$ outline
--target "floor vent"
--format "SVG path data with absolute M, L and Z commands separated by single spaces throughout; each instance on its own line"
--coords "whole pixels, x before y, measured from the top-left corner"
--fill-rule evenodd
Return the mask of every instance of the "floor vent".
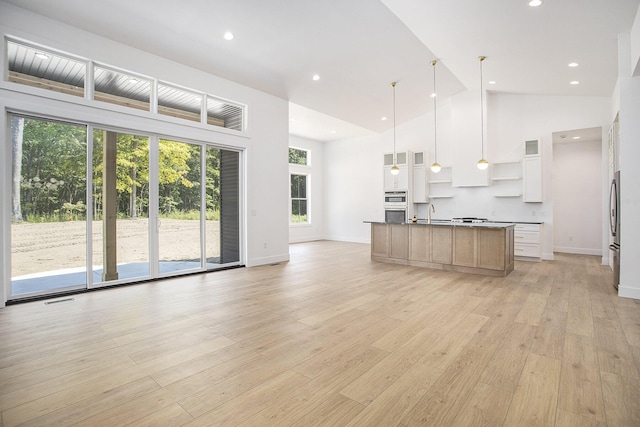
M 45 304 L 46 305 L 59 303 L 64 302 L 74 301 L 74 298 L 65 298 L 67 299 L 63 299 L 52 301 L 46 301 Z

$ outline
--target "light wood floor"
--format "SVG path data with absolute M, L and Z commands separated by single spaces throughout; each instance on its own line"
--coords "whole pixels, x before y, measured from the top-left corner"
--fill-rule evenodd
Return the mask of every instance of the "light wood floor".
M 556 261 L 537 263 L 517 262 L 515 271 L 506 278 L 492 278 L 370 262 L 369 245 L 334 242 L 317 242 L 291 245 L 291 262 L 187 277 L 78 295 L 71 301 L 46 305 L 42 301 L 0 308 L 0 425 L 222 426 L 317 426 L 469 426 L 640 426 L 640 301 L 618 298 L 611 284 L 612 272 L 597 257 L 556 254 Z

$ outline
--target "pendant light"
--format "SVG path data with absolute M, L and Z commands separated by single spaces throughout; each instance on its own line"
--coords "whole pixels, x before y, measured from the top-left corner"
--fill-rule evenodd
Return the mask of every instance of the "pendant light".
M 433 103 L 434 127 L 434 162 L 431 166 L 431 171 L 434 173 L 438 173 L 441 169 L 441 165 L 437 161 L 437 142 L 436 138 L 437 134 L 437 108 L 436 110 L 437 105 L 436 101 L 437 97 L 436 86 L 436 67 L 437 62 L 435 59 L 431 64 L 433 68 L 433 89 L 434 91 L 432 95 L 433 99 Z
M 480 64 L 480 89 L 481 111 L 481 141 L 482 145 L 481 158 L 477 163 L 478 169 L 482 170 L 486 170 L 489 165 L 488 161 L 484 157 L 484 100 L 483 85 L 482 66 L 482 62 L 487 58 L 484 56 L 480 56 L 478 57 Z
M 396 163 L 396 107 L 395 90 L 396 82 L 392 82 L 391 85 L 393 89 L 393 161 L 393 165 L 390 171 L 392 175 L 398 175 L 400 171 Z

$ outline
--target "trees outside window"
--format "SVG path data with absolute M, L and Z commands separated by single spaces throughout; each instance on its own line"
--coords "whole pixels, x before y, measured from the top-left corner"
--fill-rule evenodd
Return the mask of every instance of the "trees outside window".
M 308 208 L 307 175 L 295 174 L 291 174 L 291 214 L 290 223 L 308 223 Z
M 308 160 L 308 151 L 306 150 L 294 148 L 289 148 L 289 164 L 302 165 L 306 166 L 309 165 Z
M 310 158 L 310 153 L 308 150 L 290 147 L 289 152 L 290 176 L 290 224 L 310 223 L 309 212 L 309 198 L 308 189 Z

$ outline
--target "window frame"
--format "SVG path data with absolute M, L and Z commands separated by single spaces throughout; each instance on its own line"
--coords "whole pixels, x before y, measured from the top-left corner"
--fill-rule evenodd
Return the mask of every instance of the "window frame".
M 3 70 L 3 81 L 22 86 L 21 91 L 28 93 L 33 89 L 36 93 L 43 91 L 54 93 L 61 93 L 93 102 L 105 104 L 104 100 L 94 98 L 95 82 L 95 67 L 151 82 L 151 91 L 148 109 L 121 103 L 105 102 L 108 104 L 134 111 L 149 111 L 153 114 L 161 116 L 164 121 L 167 117 L 191 124 L 195 124 L 232 133 L 246 134 L 248 126 L 248 105 L 195 89 L 184 87 L 178 84 L 164 81 L 151 76 L 146 76 L 131 70 L 126 70 L 116 66 L 94 61 L 90 59 L 67 53 L 51 47 L 32 42 L 19 38 L 5 35 L 3 39 L 5 55 L 5 64 Z M 83 87 L 77 87 L 49 79 L 42 79 L 45 85 L 39 85 L 34 77 L 26 73 L 27 82 L 18 81 L 11 77 L 10 61 L 8 57 L 9 44 L 13 44 L 20 48 L 24 48 L 64 59 L 81 65 L 84 70 Z M 190 94 L 200 97 L 200 113 L 190 117 L 184 117 L 186 114 L 164 114 L 158 111 L 159 103 L 158 85 L 166 86 Z M 222 110 L 233 110 L 233 115 L 227 119 L 222 119 L 213 115 L 210 103 L 216 103 L 222 106 Z M 230 126 L 226 126 L 225 120 L 229 120 Z
M 310 208 L 311 204 L 310 189 L 310 174 L 296 171 L 290 171 L 289 176 L 289 184 L 290 190 L 293 183 L 293 176 L 300 176 L 304 177 L 305 181 L 305 197 L 291 197 L 291 191 L 289 191 L 289 222 L 290 226 L 305 226 L 311 224 L 311 212 Z M 294 201 L 306 201 L 306 221 L 302 222 L 295 222 L 292 220 L 294 215 L 293 211 L 293 207 Z
M 310 150 L 296 147 L 289 146 L 289 159 L 291 154 L 291 150 L 295 150 L 305 152 L 306 154 L 306 164 L 294 163 L 289 162 L 289 165 L 299 167 L 310 167 L 311 165 L 311 152 Z

